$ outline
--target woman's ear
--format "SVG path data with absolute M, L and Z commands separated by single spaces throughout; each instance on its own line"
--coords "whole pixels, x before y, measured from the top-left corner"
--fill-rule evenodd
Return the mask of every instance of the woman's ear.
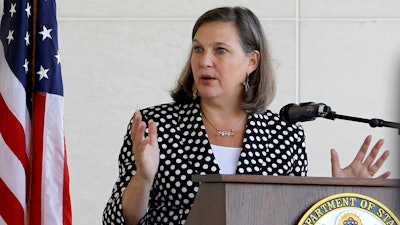
M 252 73 L 258 66 L 260 59 L 260 55 L 259 51 L 255 50 L 254 50 L 250 53 L 248 69 L 248 74 Z

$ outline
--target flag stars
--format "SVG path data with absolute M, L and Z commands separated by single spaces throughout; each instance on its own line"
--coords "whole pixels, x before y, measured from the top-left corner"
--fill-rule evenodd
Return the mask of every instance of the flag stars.
M 53 39 L 52 38 L 50 34 L 50 32 L 53 30 L 51 29 L 47 29 L 43 24 L 43 29 L 40 33 L 39 31 L 39 34 L 43 35 L 42 40 L 43 41 L 47 38 Z
M 29 18 L 31 14 L 31 6 L 29 5 L 29 1 L 27 4 L 27 8 L 26 6 L 25 10 L 27 14 L 28 19 Z
M 9 11 L 11 14 L 11 18 L 12 18 L 14 13 L 16 13 L 16 3 L 12 4 L 14 3 L 11 3 L 11 9 Z
M 26 44 L 27 47 L 30 43 L 29 40 L 30 35 L 29 34 L 27 30 L 26 33 L 26 34 L 24 39 Z
M 8 35 L 6 39 L 8 40 L 8 44 L 10 44 L 11 41 L 14 40 L 13 34 L 14 32 L 14 30 L 9 30 L 9 31 Z
M 23 66 L 25 69 L 25 73 L 29 72 L 28 71 L 28 67 L 29 61 L 28 63 L 27 59 L 25 59 L 25 62 Z
M 50 69 L 44 69 L 43 66 L 40 66 L 40 71 L 37 72 L 37 73 L 39 76 L 39 81 L 44 78 L 49 79 L 47 73 L 49 70 Z
M 57 60 L 57 64 L 60 64 L 60 55 L 58 49 L 57 51 L 57 55 L 55 55 L 55 57 Z

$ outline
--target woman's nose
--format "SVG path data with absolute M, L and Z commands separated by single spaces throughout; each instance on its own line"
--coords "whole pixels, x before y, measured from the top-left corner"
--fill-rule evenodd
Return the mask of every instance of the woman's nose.
M 200 66 L 205 67 L 209 67 L 213 65 L 213 57 L 211 52 L 209 51 L 204 51 L 199 57 L 199 62 Z

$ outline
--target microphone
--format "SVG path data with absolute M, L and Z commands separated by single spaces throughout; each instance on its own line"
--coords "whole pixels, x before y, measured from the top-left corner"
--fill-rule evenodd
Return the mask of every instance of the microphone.
M 331 108 L 325 104 L 321 103 L 307 102 L 305 103 L 296 104 L 292 103 L 287 105 L 283 107 L 280 111 L 280 115 L 283 119 L 285 122 L 292 123 L 300 122 L 311 121 L 315 120 L 316 117 L 323 117 L 327 116 L 327 114 L 331 112 Z

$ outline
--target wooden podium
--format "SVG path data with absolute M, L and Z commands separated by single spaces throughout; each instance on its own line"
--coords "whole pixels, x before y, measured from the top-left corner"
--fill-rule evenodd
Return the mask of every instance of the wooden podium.
M 313 205 L 320 200 L 325 198 L 331 195 L 349 192 L 361 194 L 372 198 L 382 203 L 398 217 L 400 214 L 400 180 L 396 179 L 360 179 L 338 178 L 297 177 L 275 176 L 247 175 L 224 175 L 214 174 L 212 175 L 193 175 L 193 181 L 201 183 L 191 211 L 185 224 L 188 225 L 295 225 L 307 211 Z

